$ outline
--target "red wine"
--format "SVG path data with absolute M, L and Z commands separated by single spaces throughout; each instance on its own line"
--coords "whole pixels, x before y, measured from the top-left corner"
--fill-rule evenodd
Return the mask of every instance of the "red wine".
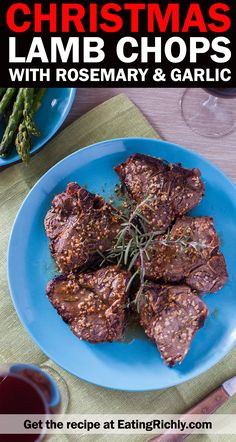
M 206 91 L 210 94 L 220 98 L 236 98 L 236 88 L 205 88 Z
M 5 376 L 1 374 L 0 377 L 0 414 L 47 414 L 47 409 L 43 397 L 39 390 L 29 381 L 17 375 L 7 374 Z M 13 435 L 0 435 L 0 442 L 36 442 L 40 435 L 34 434 L 21 435 L 17 434 Z
M 44 397 L 47 401 L 48 403 L 51 402 L 52 398 L 52 388 L 50 382 L 42 372 L 35 370 L 31 368 L 25 368 L 17 372 L 22 377 L 26 378 L 33 382 L 33 384 L 37 384 L 36 385 L 42 393 Z

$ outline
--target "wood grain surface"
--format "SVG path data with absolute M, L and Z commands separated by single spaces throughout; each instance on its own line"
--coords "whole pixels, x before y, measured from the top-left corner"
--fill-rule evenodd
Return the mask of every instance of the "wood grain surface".
M 236 130 L 229 135 L 221 138 L 214 139 L 206 138 L 194 133 L 187 126 L 181 116 L 180 100 L 184 92 L 183 88 L 140 88 L 129 88 L 125 89 L 117 88 L 83 88 L 77 90 L 76 98 L 70 113 L 64 125 L 64 127 L 97 105 L 119 93 L 125 93 L 140 109 L 149 121 L 162 137 L 168 141 L 178 143 L 187 148 L 197 151 L 209 159 L 218 166 L 236 183 Z M 200 89 L 195 89 L 196 94 L 200 93 Z
M 220 386 L 201 401 L 194 406 L 185 413 L 184 412 L 183 416 L 187 422 L 188 415 L 204 415 L 208 416 L 213 413 L 229 399 L 229 396 L 224 389 L 223 386 Z M 167 432 L 164 434 L 152 438 L 146 441 L 148 442 L 181 442 L 188 437 L 189 434 L 191 434 L 191 429 L 188 434 L 186 433 L 172 434 Z M 200 420 L 202 419 L 197 419 Z

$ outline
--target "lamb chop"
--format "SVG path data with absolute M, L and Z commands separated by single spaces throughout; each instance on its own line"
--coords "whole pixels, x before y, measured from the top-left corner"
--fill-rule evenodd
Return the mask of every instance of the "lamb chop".
M 144 286 L 143 290 L 143 294 L 140 299 L 139 308 L 139 313 L 140 323 L 143 327 L 147 336 L 153 340 L 166 364 L 170 367 L 182 362 L 189 350 L 191 342 L 199 328 L 203 326 L 208 313 L 207 307 L 201 299 L 186 285 L 159 285 L 150 283 Z
M 98 258 L 100 252 L 104 252 L 112 246 L 119 231 L 121 221 L 119 212 L 110 205 L 106 203 L 102 197 L 91 193 L 75 183 L 69 183 L 65 191 L 55 197 L 52 202 L 52 206 L 45 218 L 45 230 L 50 242 L 50 249 L 51 253 L 55 259 L 60 271 L 67 273 L 80 268 L 86 265 L 90 264 Z
M 89 273 L 83 273 L 76 275 L 72 273 L 67 275 L 62 275 L 57 277 L 48 283 L 47 290 L 47 294 L 50 301 L 64 321 L 68 323 L 73 333 L 81 339 L 94 343 L 118 341 L 122 340 L 126 317 L 125 309 L 127 301 L 127 293 L 126 288 L 130 276 L 129 272 L 122 270 L 115 266 L 111 266 Z
M 147 230 L 152 231 L 159 231 L 164 233 L 176 217 L 185 214 L 197 205 L 201 201 L 204 191 L 204 186 L 200 177 L 201 175 L 199 169 L 188 169 L 184 168 L 179 164 L 170 164 L 160 159 L 145 155 L 136 153 L 128 158 L 125 162 L 115 167 L 115 170 L 119 176 L 122 184 L 126 189 L 130 198 L 140 205 L 141 204 L 140 208 L 143 216 L 148 222 L 146 225 Z
M 171 229 L 167 234 L 157 236 L 147 250 L 148 257 L 144 254 L 143 258 L 145 271 L 145 276 L 149 279 L 156 281 L 162 279 L 166 282 L 178 282 L 183 281 L 194 289 L 202 293 L 207 292 L 215 293 L 227 283 L 228 276 L 224 258 L 219 249 L 220 244 L 213 222 L 213 218 L 206 217 L 184 217 L 177 220 Z M 136 263 L 137 268 L 141 265 L 140 258 Z

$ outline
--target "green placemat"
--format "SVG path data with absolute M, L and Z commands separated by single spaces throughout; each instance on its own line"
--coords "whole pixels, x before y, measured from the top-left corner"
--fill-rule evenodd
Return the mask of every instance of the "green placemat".
M 47 364 L 54 365 L 35 345 L 25 331 L 14 310 L 9 293 L 6 275 L 6 254 L 8 241 L 13 221 L 20 205 L 30 189 L 39 178 L 52 166 L 66 156 L 79 148 L 102 140 L 120 137 L 139 136 L 156 138 L 157 134 L 137 108 L 123 93 L 111 99 L 92 110 L 69 126 L 50 142 L 43 150 L 33 157 L 29 166 L 18 164 L 0 172 L 0 245 L 1 249 L 0 266 L 0 281 L 1 293 L 0 316 L 0 364 L 8 362 L 31 362 L 39 364 L 47 361 Z M 225 359 L 203 375 L 178 387 L 160 391 L 143 393 L 130 393 L 108 390 L 88 384 L 63 371 L 56 367 L 62 373 L 68 384 L 71 392 L 70 413 L 181 413 L 221 383 L 226 378 L 236 374 L 236 348 Z M 125 436 L 83 435 L 85 436 L 55 436 L 50 439 L 54 442 L 75 441 L 79 440 L 108 442 L 112 440 L 142 442 L 149 438 L 143 435 Z M 236 440 L 236 436 L 198 436 L 189 436 L 189 442 L 199 442 L 211 440 L 229 442 Z M 232 398 L 225 406 L 221 408 L 221 412 L 232 413 L 236 412 L 236 399 Z

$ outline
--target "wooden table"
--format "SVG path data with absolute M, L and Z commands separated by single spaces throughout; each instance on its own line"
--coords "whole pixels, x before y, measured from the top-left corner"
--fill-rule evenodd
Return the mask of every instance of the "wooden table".
M 199 152 L 221 168 L 230 178 L 236 182 L 236 130 L 229 135 L 221 138 L 214 139 L 206 138 L 196 134 L 189 129 L 182 118 L 180 107 L 180 102 L 184 89 L 176 88 L 162 88 L 156 89 L 146 88 L 129 88 L 125 89 L 117 88 L 87 88 L 77 90 L 76 99 L 64 126 L 67 125 L 97 105 L 119 93 L 124 93 L 137 105 L 153 126 L 160 134 L 166 140 L 180 144 L 186 147 Z M 196 88 L 196 93 L 201 90 Z

